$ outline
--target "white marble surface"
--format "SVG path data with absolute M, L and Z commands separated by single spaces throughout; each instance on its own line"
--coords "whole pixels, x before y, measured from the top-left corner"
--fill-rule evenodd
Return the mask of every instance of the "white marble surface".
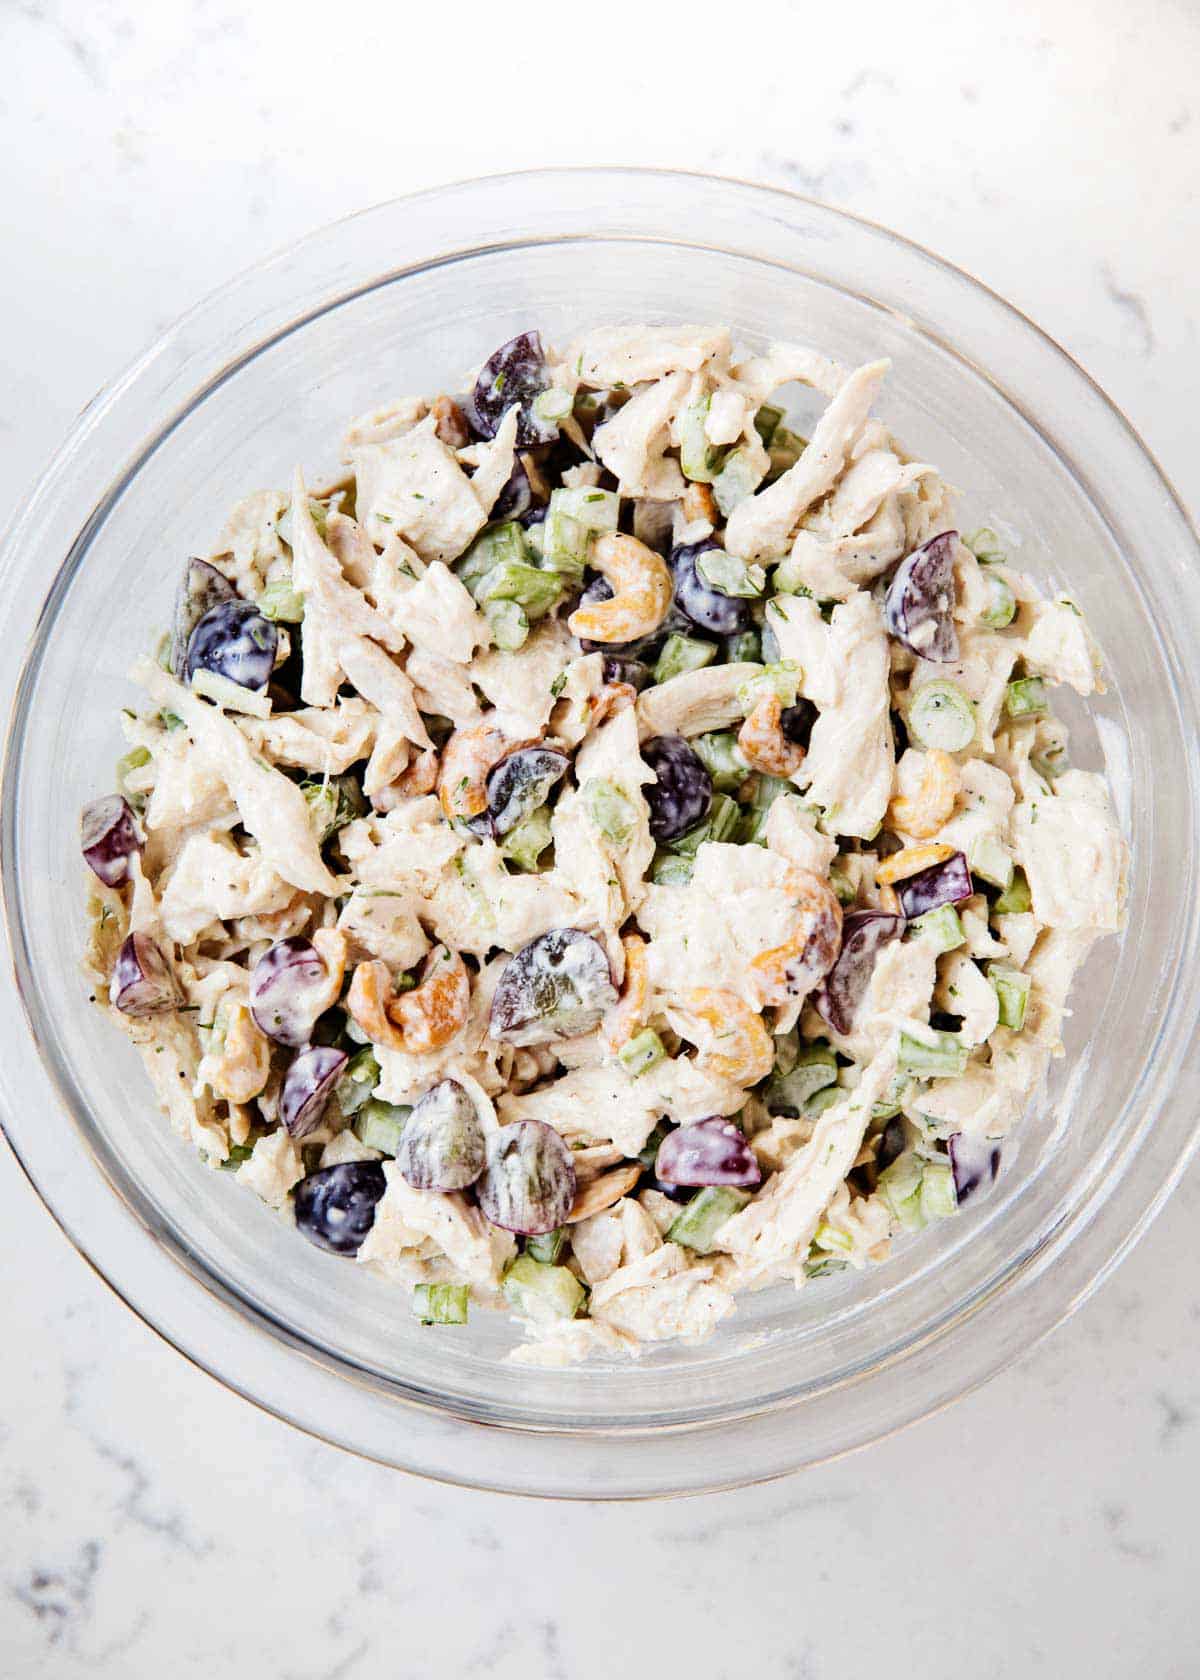
M 887 1668 L 898 1675 L 1194 1676 L 1200 1669 L 1194 1578 L 1194 1485 L 1200 1469 L 1200 1290 L 1194 1262 L 1200 1179 L 1195 1169 L 1151 1235 L 1097 1298 L 1015 1369 L 954 1409 L 850 1461 L 760 1490 L 653 1507 L 555 1507 L 423 1485 L 338 1454 L 257 1413 L 193 1370 L 134 1321 L 70 1251 L 6 1154 L 0 1157 L 0 1298 L 5 1356 L 0 1392 L 0 1674 L 17 1677 L 251 1675 L 273 1680 L 485 1674 L 597 1680 L 615 1670 L 825 1680 Z M 131 1 L 10 0 L 0 12 L 0 140 L 8 233 L 0 278 L 0 511 L 7 513 L 82 403 L 174 314 L 237 268 L 322 221 L 418 184 L 540 162 L 646 162 L 723 170 L 790 184 L 891 224 L 980 274 L 1066 343 L 1130 414 L 1193 504 L 1200 502 L 1191 393 L 1200 377 L 1195 292 L 1199 26 L 1188 0 L 1020 0 L 988 9 L 953 3 L 656 7 L 627 0 L 576 12 L 466 5 L 431 10 L 350 0 L 316 14 L 272 0 Z

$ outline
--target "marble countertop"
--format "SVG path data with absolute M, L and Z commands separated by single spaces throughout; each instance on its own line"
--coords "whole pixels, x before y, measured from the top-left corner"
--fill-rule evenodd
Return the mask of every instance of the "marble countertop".
M 1200 1474 L 1200 1285 L 1194 1260 L 1200 1173 L 1195 1167 L 1147 1239 L 1094 1300 L 1015 1368 L 948 1412 L 847 1461 L 760 1489 L 648 1507 L 552 1506 L 425 1485 L 340 1454 L 256 1412 L 174 1355 L 126 1312 L 62 1239 L 9 1156 L 0 1151 L 0 1311 L 8 1352 L 0 1395 L 0 1673 L 7 1677 L 253 1675 L 269 1680 L 485 1675 L 599 1680 L 616 1668 L 812 1680 L 882 1671 L 934 1680 L 1028 1674 L 1179 1677 L 1200 1671 L 1194 1585 L 1194 1477 Z M 1191 393 L 1200 377 L 1195 294 L 1198 14 L 1180 0 L 1151 0 L 1139 11 L 1110 0 L 1017 0 L 1005 8 L 866 0 L 854 13 L 765 0 L 737 38 L 728 7 L 657 8 L 624 0 L 570 22 L 473 4 L 423 18 L 370 0 L 347 0 L 319 23 L 278 0 L 96 0 L 11 0 L 0 12 L 6 79 L 0 114 L 9 235 L 0 274 L 0 517 L 6 516 L 85 400 L 175 315 L 232 272 L 323 221 L 417 185 L 548 161 L 650 163 L 710 169 L 786 184 L 885 222 L 974 271 L 1063 341 L 1129 414 L 1194 508 L 1200 503 Z

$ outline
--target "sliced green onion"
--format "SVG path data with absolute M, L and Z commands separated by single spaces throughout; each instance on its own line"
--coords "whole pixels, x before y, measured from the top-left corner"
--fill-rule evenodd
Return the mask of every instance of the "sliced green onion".
M 631 1078 L 636 1078 L 648 1071 L 664 1059 L 666 1050 L 659 1036 L 653 1029 L 645 1029 L 626 1042 L 618 1052 L 618 1060 Z
M 691 881 L 694 865 L 691 857 L 661 851 L 655 855 L 651 870 L 651 879 L 654 884 L 674 886 L 685 886 Z
M 554 1265 L 559 1259 L 567 1238 L 567 1227 L 559 1227 L 552 1231 L 525 1238 L 524 1252 L 541 1264 Z
M 992 885 L 999 887 L 1003 893 L 1013 880 L 1014 865 L 1011 857 L 999 836 L 991 832 L 986 832 L 977 836 L 968 846 L 968 863 L 971 871 Z
M 707 394 L 685 408 L 679 419 L 680 451 L 680 465 L 684 476 L 695 482 L 711 483 L 715 476 L 722 452 L 713 447 L 704 430 L 712 398 Z
M 734 792 L 746 779 L 750 772 L 750 766 L 738 747 L 736 734 L 718 730 L 692 739 L 691 746 L 709 773 L 715 790 L 723 792 Z
M 775 432 L 784 419 L 784 409 L 764 403 L 756 412 L 754 424 L 764 447 L 769 449 Z
M 1023 1031 L 1031 984 L 1030 977 L 1004 964 L 993 962 L 988 965 L 988 977 L 996 993 L 999 1007 L 999 1024 L 1015 1032 Z
M 965 749 L 975 737 L 976 725 L 973 705 L 962 689 L 948 679 L 937 679 L 922 686 L 910 702 L 907 720 L 909 731 L 921 746 L 953 753 Z
M 532 619 L 543 616 L 558 602 L 562 593 L 562 580 L 555 572 L 514 561 L 505 561 L 493 567 L 477 586 L 476 597 L 482 604 L 495 600 L 516 601 Z
M 532 406 L 534 414 L 541 420 L 550 424 L 559 424 L 571 415 L 575 401 L 570 392 L 560 387 L 550 387 L 536 394 Z
M 916 918 L 910 925 L 910 931 L 931 943 L 939 954 L 954 950 L 966 942 L 966 934 L 957 909 L 952 904 L 944 904 Z
M 838 1064 L 835 1054 L 829 1046 L 818 1044 L 799 1048 L 795 1065 L 786 1073 L 773 1075 L 764 1091 L 768 1112 L 799 1115 L 816 1093 L 835 1084 L 838 1076 Z
M 686 1205 L 667 1231 L 665 1239 L 703 1254 L 711 1252 L 716 1234 L 723 1224 L 751 1200 L 749 1192 L 728 1186 L 704 1187 Z
M 668 636 L 660 652 L 653 674 L 654 684 L 663 683 L 678 675 L 703 668 L 715 660 L 718 650 L 716 644 L 677 633 Z
M 944 1031 L 931 1030 L 931 1042 L 900 1031 L 897 1065 L 899 1070 L 909 1075 L 921 1077 L 948 1077 L 963 1074 L 967 1063 L 968 1048 L 957 1034 Z
M 370 1098 L 380 1079 L 380 1069 L 372 1046 L 367 1045 L 356 1053 L 346 1064 L 335 1088 L 335 1097 L 342 1114 L 348 1118 L 356 1114 Z
M 1016 612 L 1016 597 L 1008 583 L 998 575 L 988 573 L 984 579 L 988 594 L 988 603 L 981 616 L 981 622 L 989 628 L 998 630 L 1006 627 L 1012 623 Z
M 763 567 L 755 564 L 748 564 L 718 548 L 704 550 L 696 559 L 697 573 L 711 588 L 728 597 L 754 599 L 762 595 L 765 587 L 766 577 Z
M 1007 715 L 1015 719 L 1043 715 L 1049 708 L 1049 697 L 1046 685 L 1042 678 L 1035 676 L 1019 679 L 1009 683 L 1006 688 L 1004 706 Z
M 411 1112 L 411 1106 L 391 1104 L 370 1096 L 359 1109 L 353 1120 L 353 1132 L 361 1143 L 388 1156 L 396 1156 L 405 1123 Z
M 776 663 L 765 665 L 759 673 L 740 684 L 737 690 L 738 703 L 748 714 L 765 694 L 773 694 L 778 698 L 782 707 L 790 707 L 796 704 L 799 683 L 802 674 L 798 665 L 792 660 L 782 660 Z
M 1032 908 L 1032 899 L 1027 879 L 1023 869 L 1016 867 L 1013 871 L 1009 884 L 995 901 L 992 908 L 994 915 L 1019 914 L 1028 913 Z
M 762 635 L 756 630 L 750 630 L 726 638 L 724 644 L 726 662 L 731 663 L 759 663 L 763 662 Z
M 425 1325 L 465 1324 L 468 1320 L 469 1289 L 467 1285 L 444 1283 L 419 1284 L 414 1287 L 412 1299 L 414 1315 Z
M 510 859 L 526 872 L 536 872 L 539 859 L 551 842 L 552 836 L 552 824 L 549 809 L 544 805 L 536 808 L 526 816 L 505 836 L 501 851 L 503 856 Z
M 258 609 L 264 617 L 276 622 L 291 623 L 301 623 L 304 616 L 304 595 L 294 589 L 290 572 L 277 577 L 267 584 L 257 602 Z
M 754 494 L 761 480 L 761 471 L 751 462 L 748 452 L 740 448 L 729 451 L 712 481 L 713 495 L 721 515 L 727 519 L 737 506 Z
M 486 601 L 482 610 L 491 632 L 493 642 L 500 650 L 513 652 L 519 650 L 527 640 L 530 628 L 530 620 L 524 608 L 515 600 L 498 599 Z
M 582 793 L 588 814 L 595 826 L 610 840 L 618 844 L 628 839 L 636 826 L 637 812 L 633 804 L 615 784 L 603 778 L 590 778 L 583 784 Z
M 988 564 L 1005 563 L 1006 554 L 994 529 L 985 525 L 964 538 L 964 543 L 981 563 Z
M 506 1272 L 502 1285 L 503 1292 L 515 1311 L 522 1316 L 538 1322 L 574 1318 L 585 1300 L 586 1292 L 578 1278 L 566 1267 L 541 1263 L 527 1252 L 513 1261 Z

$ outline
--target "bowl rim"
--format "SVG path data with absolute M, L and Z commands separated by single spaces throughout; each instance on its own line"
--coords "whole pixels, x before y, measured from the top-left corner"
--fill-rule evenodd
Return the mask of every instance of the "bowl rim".
M 734 177 L 716 176 L 695 171 L 560 166 L 477 177 L 428 188 L 357 211 L 310 233 L 243 270 L 195 304 L 90 401 L 50 461 L 24 505 L 19 506 L 0 546 L 0 569 L 6 568 L 23 531 L 29 527 L 60 473 L 93 426 L 103 419 L 142 375 L 168 354 L 180 335 L 223 301 L 232 298 L 249 278 L 261 276 L 279 262 L 297 258 L 338 229 L 364 221 L 383 212 L 423 201 L 442 201 L 459 190 L 497 190 L 526 184 L 559 182 L 570 177 L 653 180 L 667 186 L 682 179 L 706 187 L 727 188 L 844 221 L 913 254 L 956 282 L 985 296 L 1018 326 L 1035 335 L 1071 375 L 1084 382 L 1145 462 L 1169 500 L 1194 550 L 1200 552 L 1200 539 L 1181 500 L 1158 461 L 1121 410 L 1077 361 L 1030 318 L 969 272 L 877 222 L 784 189 Z M 300 1429 L 370 1458 L 378 1455 L 317 1428 L 234 1380 L 228 1370 L 219 1369 L 169 1330 L 156 1314 L 146 1310 L 119 1286 L 68 1219 L 63 1217 L 51 1196 L 21 1152 L 5 1111 L 0 1113 L 0 1121 L 19 1164 L 53 1218 L 76 1250 L 121 1300 L 171 1346 L 227 1386 L 267 1412 L 285 1419 Z M 1088 1268 L 1089 1278 L 1040 1327 L 1034 1339 L 1039 1340 L 1089 1296 L 1149 1226 L 1184 1169 L 1200 1137 L 1200 1125 L 1196 1123 L 1134 1222 L 1098 1266 Z M 16 686 L 18 696 L 23 692 L 31 667 L 40 650 L 39 632 L 68 579 L 71 555 L 129 479 L 178 424 L 181 412 L 174 412 L 157 425 L 150 443 L 133 457 L 110 482 L 106 494 L 84 519 L 59 571 L 51 579 L 38 616 L 36 631 L 22 655 Z M 187 408 L 202 400 L 264 346 L 328 310 L 411 271 L 474 255 L 490 247 L 468 244 L 432 258 L 371 275 L 370 279 L 342 291 L 277 327 L 267 338 L 222 366 L 212 378 L 188 394 Z M 26 986 L 21 984 L 22 961 L 29 963 L 21 935 L 20 917 L 11 899 L 12 890 L 7 859 L 12 857 L 11 810 L 14 800 L 4 800 L 6 852 L 3 892 L 9 943 L 18 970 L 17 989 L 27 1027 L 45 1067 L 43 1047 Z M 897 1422 L 898 1429 L 979 1385 L 1007 1361 L 1001 1357 L 973 1377 L 955 1386 L 954 1395 L 928 1401 Z M 687 1484 L 667 1491 L 701 1491 L 765 1480 L 787 1473 L 796 1465 L 787 1462 L 764 1473 L 718 1481 Z M 994 388 L 1057 451 L 1038 423 L 989 370 L 971 363 L 972 370 Z M 417 1473 L 463 1485 L 510 1488 L 508 1481 L 448 1474 L 440 1476 L 423 1464 Z M 8 718 L 5 748 L 5 785 L 7 790 L 15 739 L 16 707 Z M 875 1431 L 822 1456 L 835 1458 L 893 1430 Z M 737 1418 L 726 1422 L 675 1426 L 682 1434 L 691 1429 L 716 1430 L 735 1428 L 747 1419 Z M 1018 1256 L 1004 1272 L 1003 1284 L 1006 1288 L 1014 1271 L 1040 1259 L 1041 1248 L 1034 1254 Z M 242 1301 L 238 1309 L 253 1313 L 256 1327 L 274 1329 L 292 1343 L 286 1327 L 263 1325 L 263 1313 Z M 956 1323 L 972 1315 L 974 1306 L 958 1301 L 949 1315 Z M 556 1432 L 506 1423 L 506 1431 L 544 1436 Z M 408 1394 L 394 1396 L 404 1406 L 429 1409 L 428 1403 Z M 775 1410 L 784 1410 L 803 1403 L 803 1398 L 768 1402 Z M 455 1427 L 477 1429 L 490 1426 L 458 1416 Z M 339 1361 L 339 1382 L 356 1374 Z M 117 1192 L 125 1212 L 137 1221 L 140 1217 Z M 181 1268 L 192 1283 L 198 1282 L 194 1268 Z M 519 246 L 531 243 L 518 233 L 512 237 Z M 698 242 L 681 238 L 679 242 L 695 248 Z M 639 1497 L 636 1493 L 623 1492 L 613 1497 Z M 956 347 L 952 351 L 960 361 L 967 360 Z M 435 1406 L 431 1408 L 443 1419 L 446 1411 Z M 936 339 L 922 325 L 921 335 Z M 376 1460 L 395 1465 L 395 1461 L 385 1457 Z M 576 1440 L 577 1430 L 563 1432 Z M 539 1491 L 524 1486 L 515 1492 Z M 593 1490 L 586 1497 L 604 1497 Z M 876 307 L 890 308 L 872 298 Z M 649 238 L 645 232 L 630 237 Z M 665 1490 L 654 1489 L 645 1498 Z M 1072 465 L 1073 477 L 1081 478 Z

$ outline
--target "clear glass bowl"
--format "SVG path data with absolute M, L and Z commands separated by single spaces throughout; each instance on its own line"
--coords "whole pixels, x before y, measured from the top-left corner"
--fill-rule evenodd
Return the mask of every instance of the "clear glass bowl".
M 951 1400 L 1022 1352 L 1082 1299 L 1141 1232 L 1177 1177 L 1195 1141 L 1197 660 L 1200 630 L 1196 540 L 1171 490 L 1135 435 L 1089 379 L 1030 323 L 971 279 L 885 231 L 778 191 L 684 174 L 552 171 L 457 185 L 383 206 L 330 228 L 246 274 L 188 315 L 87 410 L 10 532 L 3 554 L 3 678 L 12 709 L 3 810 L 4 895 L 22 1014 L 8 1011 L 0 1073 L 5 1129 L 31 1179 L 73 1242 L 146 1322 L 222 1381 L 307 1430 L 382 1461 L 453 1481 L 530 1493 L 601 1497 L 674 1493 L 765 1478 L 861 1445 Z M 895 363 L 880 409 L 898 435 L 963 489 L 965 523 L 1002 520 L 1022 534 L 1021 564 L 1078 597 L 1108 654 L 1110 693 L 1076 717 L 1076 757 L 1111 774 L 1136 855 L 1127 934 L 1099 946 L 1076 991 L 1066 1050 L 992 1200 L 906 1244 L 885 1268 L 751 1297 L 702 1349 L 663 1348 L 620 1367 L 543 1372 L 505 1363 L 512 1325 L 487 1314 L 464 1333 L 429 1333 L 412 1322 L 404 1293 L 312 1249 L 226 1176 L 207 1172 L 158 1117 L 134 1054 L 87 1003 L 77 967 L 83 932 L 78 808 L 110 785 L 128 666 L 165 623 L 182 557 L 210 540 L 238 495 L 332 465 L 342 423 L 393 394 L 441 389 L 516 330 L 535 324 L 560 343 L 584 323 L 640 318 L 725 321 L 753 346 L 780 336 L 811 342 L 849 365 L 886 353 Z

